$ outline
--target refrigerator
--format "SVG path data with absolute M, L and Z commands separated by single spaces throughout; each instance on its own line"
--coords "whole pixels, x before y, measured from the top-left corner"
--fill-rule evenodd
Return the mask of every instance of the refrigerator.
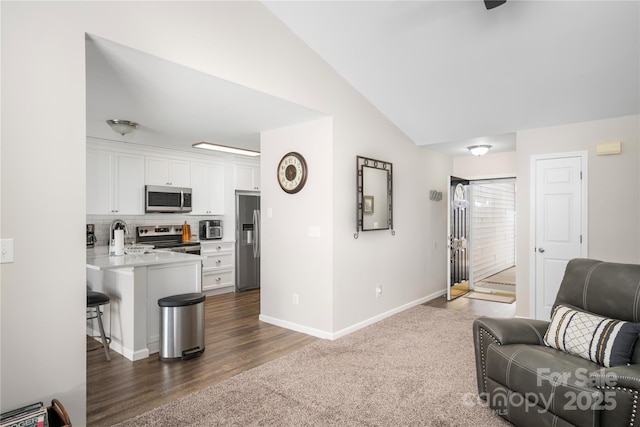
M 236 292 L 260 288 L 260 196 L 258 192 L 236 191 Z

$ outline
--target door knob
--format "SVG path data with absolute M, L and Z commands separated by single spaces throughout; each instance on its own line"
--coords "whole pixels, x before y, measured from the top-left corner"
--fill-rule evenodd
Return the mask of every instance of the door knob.
M 545 252 L 545 249 L 541 247 L 539 249 L 538 247 L 538 252 L 543 253 Z

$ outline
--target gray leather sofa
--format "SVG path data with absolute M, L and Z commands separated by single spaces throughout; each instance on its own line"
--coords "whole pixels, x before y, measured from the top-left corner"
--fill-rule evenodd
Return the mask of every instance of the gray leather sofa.
M 566 331 L 559 332 L 547 321 L 519 318 L 503 319 L 483 317 L 475 320 L 473 327 L 478 389 L 480 397 L 504 418 L 517 426 L 600 426 L 604 427 L 625 426 L 640 426 L 638 407 L 640 387 L 640 344 L 636 330 L 628 336 L 628 362 L 619 366 L 607 367 L 571 353 L 564 349 L 560 350 L 544 344 L 565 336 Z M 640 320 L 640 265 L 611 263 L 587 259 L 575 259 L 568 263 L 554 306 L 565 306 L 584 317 L 594 314 L 609 319 L 617 319 L 634 323 L 626 325 L 635 328 Z M 554 323 L 564 319 L 559 317 L 560 309 L 552 313 Z

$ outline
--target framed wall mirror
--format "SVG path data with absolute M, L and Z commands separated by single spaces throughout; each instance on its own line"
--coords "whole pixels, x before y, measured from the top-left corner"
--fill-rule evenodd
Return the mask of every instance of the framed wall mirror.
M 396 234 L 393 230 L 392 201 L 392 163 L 359 156 L 358 156 L 357 157 L 357 230 L 353 238 L 358 238 L 359 231 L 384 230 L 391 230 L 392 234 Z

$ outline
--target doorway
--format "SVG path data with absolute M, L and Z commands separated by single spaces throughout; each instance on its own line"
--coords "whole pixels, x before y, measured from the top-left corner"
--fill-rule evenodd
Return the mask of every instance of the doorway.
M 515 272 L 516 224 L 516 178 L 501 178 L 499 179 L 470 180 L 471 215 L 471 228 L 472 232 L 470 244 L 471 252 L 471 288 L 477 291 L 496 294 L 515 295 L 516 276 Z
M 515 203 L 516 181 L 515 177 L 471 180 L 457 177 L 450 177 L 449 188 L 449 199 L 450 205 L 448 219 L 449 240 L 448 244 L 449 250 L 447 300 L 451 300 L 463 296 L 480 299 L 491 299 L 512 302 L 515 297 L 515 217 Z

